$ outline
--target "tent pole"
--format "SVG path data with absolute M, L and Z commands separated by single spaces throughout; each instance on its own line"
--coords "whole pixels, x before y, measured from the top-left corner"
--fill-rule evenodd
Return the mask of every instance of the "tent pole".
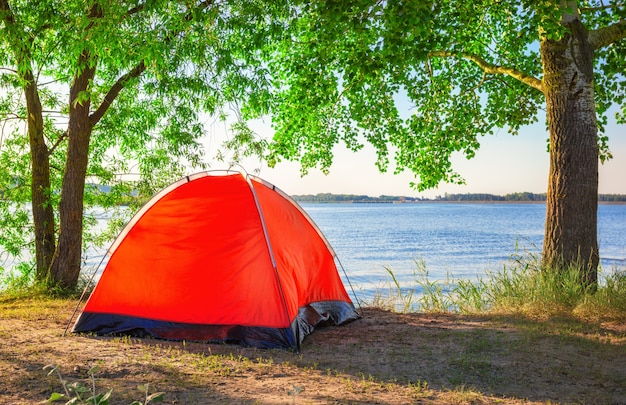
M 278 270 L 273 250 L 267 229 L 263 213 L 255 188 L 249 175 L 245 174 L 245 178 L 249 186 L 253 196 L 262 227 L 267 247 L 278 284 L 279 291 L 280 291 L 287 319 L 289 320 L 289 309 Z M 300 346 L 299 336 L 296 336 L 296 351 L 299 352 Z
M 299 203 L 286 193 L 274 185 L 269 183 L 266 181 L 255 176 L 253 176 L 256 180 L 265 184 L 273 190 L 278 193 L 289 202 L 307 219 L 309 223 L 316 231 L 332 255 L 339 265 L 349 285 L 360 312 L 362 313 L 362 308 L 360 304 L 360 300 L 357 295 L 349 278 L 346 271 L 334 249 L 321 230 L 308 213 L 301 207 Z M 264 220 L 262 225 L 265 226 Z M 248 179 L 251 175 L 247 175 Z M 256 199 L 256 193 L 255 195 L 255 201 Z

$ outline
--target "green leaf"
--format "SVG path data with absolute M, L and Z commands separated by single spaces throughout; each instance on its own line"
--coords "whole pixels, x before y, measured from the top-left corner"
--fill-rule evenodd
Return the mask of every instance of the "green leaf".
M 74 393 L 81 394 L 90 392 L 90 389 L 81 383 L 79 382 L 74 382 L 70 384 L 66 384 L 69 391 Z
M 165 393 L 163 392 L 156 392 L 158 393 L 154 393 L 148 396 L 146 400 L 146 404 L 150 402 L 162 402 L 164 399 Z
M 44 365 L 43 370 L 49 370 L 47 374 L 48 376 L 52 375 L 56 370 L 57 372 L 58 367 L 56 365 L 52 364 L 49 364 L 45 366 Z
M 93 365 L 87 372 L 87 374 L 90 376 L 92 376 L 100 372 L 100 367 L 97 365 Z
M 144 393 L 147 393 L 149 390 L 149 384 L 140 384 L 142 385 L 138 385 L 137 388 L 138 390 Z
M 110 390 L 105 393 L 106 394 L 101 395 L 100 399 L 98 403 L 101 404 L 108 404 L 108 401 L 113 391 L 111 388 Z
M 89 404 L 94 403 L 92 404 L 103 405 L 108 405 L 109 401 L 109 398 L 112 392 L 112 390 L 110 390 L 106 393 L 102 394 L 98 394 L 90 397 L 85 400 L 84 403 Z
M 63 394 L 55 392 L 53 392 L 46 402 L 46 403 L 50 403 L 66 399 L 66 396 Z

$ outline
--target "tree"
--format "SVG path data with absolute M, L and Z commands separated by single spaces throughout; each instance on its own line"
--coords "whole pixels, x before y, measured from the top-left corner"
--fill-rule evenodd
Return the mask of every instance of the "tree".
M 459 151 L 470 159 L 479 147 L 479 137 L 493 133 L 496 128 L 507 128 L 514 136 L 522 126 L 538 121 L 544 110 L 549 134 L 550 166 L 543 260 L 544 268 L 556 270 L 572 265 L 581 270 L 581 283 L 593 286 L 597 280 L 598 252 L 597 238 L 598 160 L 610 158 L 606 136 L 602 132 L 610 105 L 619 105 L 618 122 L 623 123 L 626 61 L 626 5 L 620 1 L 519 0 L 515 1 L 486 0 L 474 1 L 451 0 L 430 2 L 359 0 L 343 1 L 330 0 L 314 2 L 295 2 L 281 41 L 271 42 L 263 55 L 275 77 L 273 100 L 246 110 L 250 116 L 271 113 L 275 131 L 268 158 L 272 165 L 283 159 L 300 160 L 303 173 L 315 166 L 327 171 L 332 162 L 332 147 L 340 142 L 357 151 L 365 141 L 376 147 L 378 169 L 387 170 L 393 154 L 396 172 L 411 170 L 419 180 L 414 185 L 420 190 L 436 186 L 440 182 L 464 183 L 462 177 L 451 168 L 450 156 Z M 407 98 L 415 107 L 410 114 L 404 113 L 400 100 Z
M 0 119 L 4 123 L 0 145 L 0 223 L 3 227 L 0 243 L 8 253 L 18 255 L 29 243 L 29 218 L 21 202 L 31 200 L 36 272 L 36 279 L 54 284 L 62 288 L 73 288 L 77 282 L 81 266 L 85 204 L 105 204 L 108 200 L 94 187 L 84 187 L 87 181 L 114 184 L 119 195 L 130 192 L 130 188 L 144 189 L 163 175 L 166 182 L 180 175 L 182 164 L 203 165 L 199 138 L 204 135 L 202 113 L 221 114 L 227 104 L 250 97 L 262 97 L 266 74 L 262 66 L 252 64 L 246 52 L 254 43 L 238 44 L 231 33 L 252 30 L 256 33 L 275 30 L 265 17 L 271 6 L 255 1 L 219 2 L 211 0 L 170 1 L 166 0 L 64 0 L 0 0 Z M 118 173 L 128 173 L 134 161 L 141 181 L 125 186 Z

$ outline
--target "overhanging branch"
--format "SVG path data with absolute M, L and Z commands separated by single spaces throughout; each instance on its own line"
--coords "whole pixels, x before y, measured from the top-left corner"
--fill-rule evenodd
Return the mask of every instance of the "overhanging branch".
M 599 6 L 593 7 L 580 7 L 579 10 L 580 13 L 592 13 L 605 10 L 621 7 L 623 7 L 623 3 L 620 3 L 616 4 L 609 4 L 605 5 L 603 4 Z
M 538 90 L 543 92 L 542 81 L 522 71 L 510 67 L 493 64 L 478 56 L 473 54 L 458 54 L 447 51 L 430 52 L 428 57 L 437 57 L 460 58 L 469 60 L 473 62 L 486 74 L 494 74 L 507 75 Z
M 124 87 L 128 81 L 138 77 L 145 71 L 145 63 L 142 61 L 131 70 L 119 78 L 109 90 L 105 96 L 102 102 L 96 110 L 90 115 L 90 121 L 92 126 L 96 125 L 104 115 Z
M 622 20 L 612 25 L 598 29 L 590 31 L 588 35 L 589 42 L 594 50 L 599 49 L 605 47 L 622 39 L 626 38 L 626 20 Z
M 131 80 L 139 77 L 146 69 L 145 61 L 141 61 L 130 71 L 118 78 L 118 79 L 109 90 L 100 105 L 90 116 L 90 122 L 92 126 L 96 125 L 104 115 L 127 83 Z M 185 21 L 190 21 L 193 17 L 193 11 L 200 9 L 205 9 L 214 4 L 214 0 L 203 0 L 192 10 L 191 10 L 183 17 Z M 169 42 L 178 34 L 183 30 L 179 29 L 168 33 L 165 39 L 165 42 Z M 143 10 L 146 3 L 143 3 L 142 5 L 128 11 L 128 15 L 137 13 Z

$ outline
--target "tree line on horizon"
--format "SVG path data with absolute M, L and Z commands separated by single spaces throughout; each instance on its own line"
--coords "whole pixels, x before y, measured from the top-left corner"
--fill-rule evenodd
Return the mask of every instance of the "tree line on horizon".
M 442 196 L 438 196 L 434 198 L 401 196 L 397 196 L 381 195 L 376 197 L 365 195 L 324 193 L 300 195 L 291 196 L 298 202 L 325 203 L 335 202 L 352 203 L 393 203 L 429 201 L 449 201 L 496 202 L 500 201 L 519 202 L 546 202 L 546 193 L 517 192 L 504 195 L 498 195 L 483 193 L 446 194 Z M 622 194 L 598 194 L 598 202 L 626 202 L 626 195 Z

